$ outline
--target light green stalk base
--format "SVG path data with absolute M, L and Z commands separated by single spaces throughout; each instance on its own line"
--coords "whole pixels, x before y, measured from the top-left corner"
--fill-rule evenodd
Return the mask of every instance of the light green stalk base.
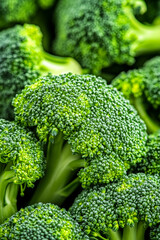
M 0 224 L 4 222 L 4 220 L 8 218 L 16 212 L 17 212 L 17 196 L 19 188 L 19 186 L 18 185 L 13 183 L 14 177 L 14 172 L 12 171 L 5 171 L 1 174 L 0 179 Z
M 55 75 L 63 74 L 66 73 L 71 72 L 75 74 L 81 74 L 82 72 L 82 71 L 81 67 L 77 61 L 72 58 L 68 58 L 55 56 L 44 52 L 43 55 L 43 60 L 41 63 L 40 70 L 42 75 L 46 75 L 49 71 L 50 72 Z
M 79 180 L 77 176 L 73 181 L 73 177 L 81 167 L 84 167 L 84 162 L 79 155 L 73 155 L 70 148 L 69 144 L 65 142 L 61 133 L 59 133 L 56 137 L 53 144 L 49 139 L 47 158 L 47 167 L 44 178 L 41 179 L 30 202 L 32 204 L 39 202 L 47 203 L 48 202 L 56 204 L 60 206 L 64 201 L 79 185 Z
M 151 119 L 149 115 L 147 113 L 144 106 L 141 98 L 135 98 L 134 101 L 134 105 L 140 116 L 144 121 L 147 127 L 149 133 L 153 133 L 160 129 L 160 125 Z

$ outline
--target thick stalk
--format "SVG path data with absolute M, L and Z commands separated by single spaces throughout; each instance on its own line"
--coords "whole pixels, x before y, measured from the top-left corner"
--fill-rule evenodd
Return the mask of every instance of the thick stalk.
M 145 226 L 143 222 L 139 222 L 137 226 L 137 236 L 136 240 L 144 240 L 145 238 L 145 232 L 147 228 L 147 226 Z
M 160 51 L 160 26 L 156 25 L 145 25 L 139 22 L 135 17 L 131 11 L 130 8 L 126 8 L 126 10 L 125 11 L 130 21 L 131 26 L 131 30 L 129 30 L 129 34 L 130 34 L 132 38 L 133 34 L 137 38 L 135 41 L 132 46 L 132 49 L 136 56 L 152 52 Z
M 72 155 L 72 152 L 67 142 L 64 146 L 63 134 L 62 136 L 61 132 L 55 139 L 54 144 L 49 141 L 48 148 L 47 163 L 47 167 L 44 178 L 41 179 L 39 183 L 31 200 L 30 204 L 32 204 L 38 202 L 45 202 L 43 203 L 50 202 L 56 204 L 61 205 L 66 198 L 68 196 L 77 188 L 79 184 L 79 180 L 77 179 L 76 179 L 72 181 L 72 179 L 75 174 L 76 170 L 84 166 L 84 162 L 79 155 Z
M 0 179 L 0 223 L 2 223 L 5 219 L 9 217 L 14 213 L 17 211 L 16 201 L 18 190 L 17 192 L 17 188 L 11 190 L 11 188 L 12 184 L 16 185 L 13 183 L 14 179 L 14 172 L 12 171 L 5 171 L 1 174 Z M 9 191 L 12 191 L 11 195 L 11 199 L 9 199 Z M 12 199 L 12 198 L 14 194 L 14 199 Z
M 81 67 L 77 61 L 71 58 L 60 57 L 49 54 L 50 53 L 43 52 L 43 59 L 41 63 L 40 70 L 42 75 L 44 75 L 50 72 L 55 75 L 57 75 L 70 72 L 77 74 L 81 74 L 82 72 L 82 71 Z
M 123 232 L 122 240 L 137 240 L 136 236 L 137 230 L 137 224 L 135 224 L 134 227 L 126 226 L 124 227 Z
M 153 133 L 157 131 L 159 128 L 160 130 L 160 125 L 159 125 L 154 121 L 152 120 L 146 111 L 146 110 L 143 103 L 141 98 L 135 98 L 134 101 L 134 105 L 140 116 L 144 121 L 147 127 L 149 133 Z

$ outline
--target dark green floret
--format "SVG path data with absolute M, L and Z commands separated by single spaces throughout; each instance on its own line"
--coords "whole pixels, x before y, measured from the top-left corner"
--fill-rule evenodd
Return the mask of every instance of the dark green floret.
M 153 134 L 149 135 L 146 144 L 146 155 L 141 162 L 136 164 L 133 168 L 132 171 L 135 172 L 143 172 L 147 174 L 151 174 L 153 175 L 155 174 L 160 175 L 160 131 L 157 132 Z
M 26 207 L 27 208 L 22 209 L 18 212 L 5 221 L 0 227 L 0 239 L 3 240 L 32 240 L 87 240 L 90 238 L 83 233 L 79 225 L 65 209 L 61 209 L 57 206 L 49 203 L 45 204 L 39 203 L 34 205 Z
M 59 204 L 75 189 L 80 182 L 84 188 L 100 183 L 107 183 L 123 176 L 130 167 L 134 164 L 141 161 L 145 153 L 145 145 L 147 137 L 146 126 L 129 103 L 129 101 L 124 99 L 121 93 L 111 86 L 107 85 L 104 79 L 90 75 L 77 75 L 69 73 L 57 76 L 51 75 L 41 78 L 35 83 L 25 88 L 21 94 L 17 95 L 13 102 L 16 119 L 19 123 L 29 127 L 35 127 L 40 140 L 46 144 L 47 152 L 47 168 L 45 176 L 39 184 L 31 202 L 34 203 L 39 201 L 46 202 L 51 202 Z M 78 171 L 78 179 L 76 176 Z
M 150 233 L 150 240 L 159 240 L 160 238 L 160 224 L 156 225 L 155 227 L 151 228 Z
M 13 122 L 8 121 L 0 118 L 0 223 L 17 211 L 17 197 L 19 190 L 22 196 L 24 195 L 24 191 L 26 187 L 33 187 L 35 181 L 39 179 L 44 175 L 44 171 L 45 165 L 42 148 L 40 144 L 36 139 L 32 133 L 26 130 L 22 127 Z
M 131 174 L 127 176 L 124 176 L 122 180 L 108 184 L 105 186 L 95 186 L 86 190 L 83 190 L 77 198 L 69 210 L 74 218 L 81 226 L 83 231 L 89 235 L 90 239 L 99 240 L 97 239 L 110 240 L 144 240 L 146 228 L 154 226 L 160 222 L 159 216 L 160 212 L 160 202 L 159 198 L 160 192 L 160 179 L 156 176 L 146 175 L 143 173 L 138 174 Z
M 0 27 L 5 27 L 12 23 L 23 22 L 29 21 L 30 17 L 34 15 L 36 12 L 37 8 L 36 1 L 34 0 L 1 0 L 0 3 Z
M 0 32 L 0 90 L 1 94 L 0 101 L 0 117 L 7 119 L 13 119 L 13 109 L 11 104 L 13 97 L 23 89 L 25 85 L 33 83 L 39 76 L 47 74 L 48 72 L 52 72 L 54 74 L 58 74 L 68 72 L 81 73 L 81 69 L 78 63 L 74 59 L 68 58 L 62 58 L 54 56 L 44 52 L 42 45 L 42 34 L 38 26 L 26 24 L 23 26 L 18 25 L 14 27 Z
M 143 0 L 128 1 L 126 0 L 103 0 L 99 1 L 95 0 L 78 0 L 74 1 L 70 0 L 60 0 L 55 13 L 56 29 L 56 40 L 54 41 L 53 48 L 56 54 L 63 56 L 70 56 L 75 58 L 87 72 L 93 73 L 98 75 L 101 73 L 102 69 L 110 66 L 114 63 L 123 64 L 133 64 L 135 60 L 135 56 L 145 54 L 149 52 L 160 51 L 160 26 L 154 26 L 144 25 L 137 20 L 134 15 L 136 13 L 144 13 L 146 7 Z
M 125 97 L 130 100 L 131 104 L 133 104 L 139 114 L 146 124 L 149 132 L 152 133 L 157 131 L 160 127 L 159 121 L 160 117 L 160 73 L 159 75 L 160 69 L 160 57 L 156 57 L 152 59 L 148 61 L 147 61 L 141 69 L 134 69 L 127 72 L 123 72 L 112 81 L 112 85 L 122 92 L 123 92 L 124 97 Z

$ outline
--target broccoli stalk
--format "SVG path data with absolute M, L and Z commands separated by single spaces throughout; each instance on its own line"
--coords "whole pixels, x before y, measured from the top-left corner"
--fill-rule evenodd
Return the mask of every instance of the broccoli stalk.
M 43 152 L 40 144 L 36 139 L 32 133 L 27 131 L 22 127 L 18 126 L 16 123 L 12 122 L 2 119 L 0 119 L 0 150 L 1 148 L 0 157 L 0 164 L 1 168 L 0 177 L 0 223 L 17 211 L 17 202 L 18 192 L 20 191 L 22 197 L 24 195 L 24 191 L 26 187 L 34 187 L 34 182 L 43 176 L 44 172 L 45 163 L 43 157 Z
M 78 155 L 73 155 L 70 145 L 64 140 L 62 133 L 58 133 L 54 140 L 52 136 L 48 141 L 47 160 L 47 168 L 44 177 L 40 181 L 36 190 L 32 197 L 30 204 L 40 201 L 43 202 L 53 201 L 54 198 L 54 204 L 62 205 L 63 202 L 80 184 L 78 177 L 73 180 L 74 173 L 78 171 L 80 168 L 85 166 L 85 160 L 80 157 L 82 156 Z
M 60 205 L 77 187 L 81 183 L 82 187 L 86 188 L 99 183 L 108 183 L 120 178 L 124 175 L 131 165 L 142 160 L 142 157 L 145 153 L 145 144 L 147 136 L 145 125 L 132 107 L 115 88 L 107 85 L 104 79 L 90 75 L 79 75 L 68 73 L 57 76 L 49 74 L 48 76 L 41 78 L 33 84 L 26 87 L 20 94 L 16 96 L 13 102 L 16 121 L 25 126 L 33 127 L 36 132 L 38 137 L 45 147 L 45 153 L 47 160 L 47 166 L 44 178 L 39 183 L 32 198 L 30 203 L 43 202 L 51 202 Z

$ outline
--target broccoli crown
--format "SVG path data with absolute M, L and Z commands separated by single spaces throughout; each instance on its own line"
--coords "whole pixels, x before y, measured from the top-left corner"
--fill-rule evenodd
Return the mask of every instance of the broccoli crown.
M 157 225 L 151 228 L 150 233 L 150 240 L 159 240 L 160 238 L 160 224 Z
M 160 73 L 159 75 L 160 69 L 160 57 L 158 56 L 153 58 L 152 59 L 147 61 L 144 66 L 145 72 L 146 70 L 145 79 L 145 95 L 149 103 L 155 108 L 160 110 Z
M 61 209 L 57 206 L 49 203 L 45 204 L 39 203 L 34 205 L 26 207 L 27 208 L 22 209 L 18 212 L 6 220 L 0 227 L 0 236 L 2 240 L 6 239 L 11 240 L 17 240 L 21 239 L 28 240 L 40 240 L 44 239 L 51 240 L 66 240 L 71 239 L 75 240 L 86 239 L 90 239 L 85 235 L 83 239 L 83 234 L 78 223 L 71 217 L 70 213 L 65 210 L 66 209 Z
M 102 234 L 103 237 L 108 237 L 112 231 L 116 232 L 119 228 L 132 227 L 136 227 L 139 222 L 143 222 L 143 225 L 152 226 L 160 222 L 159 215 L 160 203 L 159 199 L 160 189 L 160 181 L 159 177 L 150 175 L 146 175 L 142 173 L 137 174 L 131 174 L 125 177 L 120 181 L 111 183 L 104 186 L 95 186 L 86 190 L 83 190 L 75 200 L 73 204 L 70 209 L 70 211 L 74 218 L 81 224 L 82 228 L 85 232 L 91 236 L 96 236 L 96 233 Z M 128 237 L 122 239 L 132 239 Z M 118 238 L 110 238 L 113 239 L 120 239 Z
M 1 17 L 0 27 L 6 26 L 7 25 L 11 23 L 20 22 L 24 22 L 29 20 L 31 16 L 35 13 L 37 8 L 35 0 L 20 0 L 22 1 L 16 0 L 1 0 L 0 3 L 0 19 Z
M 146 144 L 147 154 L 145 158 L 139 163 L 133 167 L 133 172 L 144 172 L 147 174 L 160 174 L 160 131 L 157 132 L 153 134 L 149 135 Z
M 6 119 L 13 116 L 11 104 L 12 99 L 20 90 L 24 88 L 24 86 L 30 83 L 34 82 L 35 78 L 39 76 L 38 67 L 41 60 L 41 48 L 42 50 L 41 42 L 42 36 L 40 30 L 37 26 L 25 24 L 24 26 L 18 25 L 12 28 L 5 30 L 3 30 L 0 34 L 0 84 L 1 95 L 0 102 L 0 107 L 1 117 Z
M 43 176 L 44 172 L 45 165 L 44 161 L 42 148 L 40 144 L 31 132 L 27 131 L 22 127 L 13 122 L 8 121 L 0 118 L 0 155 L 1 173 L 4 173 L 6 169 L 6 171 L 11 171 L 12 175 L 10 177 L 14 183 L 23 186 L 33 187 L 33 183 L 37 180 Z M 21 189 L 22 193 L 24 189 Z
M 150 39 L 154 36 L 159 36 L 157 32 L 153 33 L 149 31 L 153 28 L 151 27 L 144 26 L 136 20 L 134 14 L 137 13 L 144 13 L 146 6 L 143 0 L 139 1 L 115 0 L 104 0 L 100 1 L 94 0 L 78 0 L 73 2 L 72 0 L 60 0 L 55 13 L 56 25 L 56 38 L 53 45 L 53 48 L 56 53 L 63 56 L 72 56 L 80 63 L 85 70 L 91 73 L 99 74 L 103 68 L 107 67 L 114 63 L 122 64 L 123 63 L 131 64 L 134 62 L 134 58 L 137 52 L 153 51 Z M 158 43 L 153 45 L 159 49 Z M 159 32 L 159 29 L 155 27 L 154 30 Z
M 107 85 L 105 81 L 101 78 L 90 75 L 78 75 L 69 73 L 57 76 L 51 75 L 41 78 L 35 83 L 25 88 L 13 101 L 14 108 L 17 121 L 26 126 L 36 126 L 38 135 L 42 141 L 47 142 L 49 135 L 53 140 L 58 132 L 62 132 L 65 140 L 70 144 L 72 153 L 80 155 L 87 160 L 86 171 L 81 170 L 81 174 L 86 178 L 86 184 L 89 185 L 94 181 L 104 181 L 101 174 L 97 172 L 97 168 L 104 172 L 104 168 L 111 172 L 111 166 L 114 170 L 119 160 L 119 171 L 124 173 L 124 169 L 128 169 L 130 165 L 140 161 L 145 153 L 145 144 L 147 136 L 145 125 L 128 101 L 124 99 L 121 93 L 111 86 Z M 89 170 L 91 164 L 96 174 Z M 92 180 L 97 178 L 97 180 Z

